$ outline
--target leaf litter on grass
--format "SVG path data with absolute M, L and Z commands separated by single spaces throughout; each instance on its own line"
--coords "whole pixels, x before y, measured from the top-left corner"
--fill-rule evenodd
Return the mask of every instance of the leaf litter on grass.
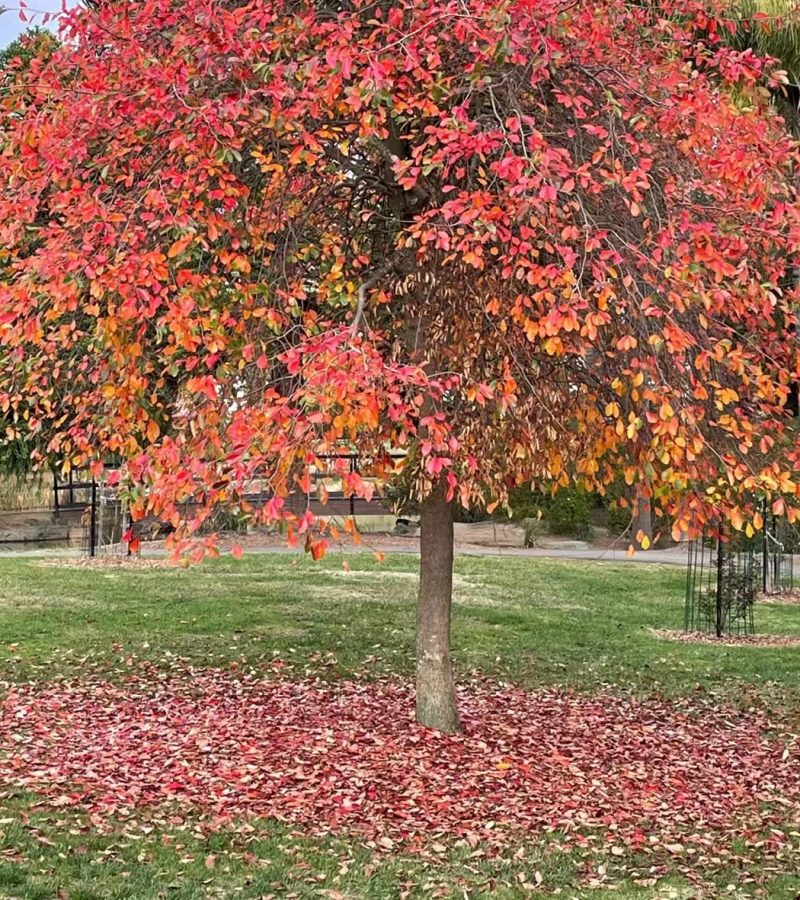
M 97 677 L 40 684 L 7 684 L 0 712 L 0 779 L 7 788 L 36 792 L 51 806 L 85 812 L 96 825 L 165 807 L 222 828 L 247 817 L 267 817 L 317 835 L 355 833 L 376 851 L 429 851 L 451 841 L 509 850 L 519 841 L 558 837 L 564 849 L 601 846 L 612 856 L 642 854 L 669 860 L 685 873 L 761 859 L 780 869 L 797 859 L 800 815 L 800 746 L 797 736 L 759 710 L 738 711 L 696 698 L 675 701 L 580 695 L 554 690 L 531 692 L 487 681 L 471 683 L 459 691 L 465 734 L 451 737 L 418 727 L 413 720 L 413 692 L 400 681 L 332 683 L 218 669 L 186 669 L 176 674 L 146 664 L 119 683 Z

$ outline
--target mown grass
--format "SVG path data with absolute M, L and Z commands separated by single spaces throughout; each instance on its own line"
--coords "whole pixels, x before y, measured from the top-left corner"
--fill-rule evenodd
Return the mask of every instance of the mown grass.
M 333 653 L 337 661 L 334 674 L 412 670 L 417 560 L 413 556 L 396 555 L 381 563 L 368 554 L 347 557 L 348 573 L 336 556 L 317 564 L 303 556 L 276 554 L 206 562 L 195 569 L 92 569 L 54 565 L 49 559 L 0 559 L 0 666 L 7 677 L 50 677 L 55 665 L 60 673 L 77 670 L 90 658 L 116 659 L 127 654 L 158 660 L 169 652 L 206 665 L 244 658 L 251 662 L 276 656 L 299 662 L 320 653 Z M 683 572 L 677 567 L 533 559 L 461 557 L 456 564 L 453 642 L 456 665 L 463 674 L 475 669 L 531 687 L 552 683 L 589 691 L 607 685 L 625 691 L 685 694 L 699 689 L 721 691 L 732 697 L 757 692 L 765 699 L 800 696 L 800 651 L 674 643 L 654 636 L 650 629 L 681 627 L 683 618 Z M 763 604 L 756 612 L 758 631 L 800 636 L 800 607 Z
M 42 680 L 106 666 L 110 677 L 142 658 L 169 665 L 177 656 L 203 666 L 282 659 L 299 668 L 360 677 L 412 672 L 416 558 L 396 555 L 380 563 L 368 554 L 348 556 L 349 573 L 335 554 L 318 564 L 300 556 L 275 554 L 207 562 L 194 569 L 94 569 L 56 565 L 45 559 L 0 559 L 0 680 Z M 449 846 L 427 857 L 407 856 L 339 837 L 312 839 L 271 822 L 211 834 L 194 822 L 142 821 L 106 834 L 78 814 L 45 807 L 0 787 L 0 898 L 88 898 L 315 897 L 518 897 L 536 888 L 575 898 L 605 895 L 603 887 L 591 888 L 583 861 L 546 844 L 519 847 L 519 858 Z M 462 557 L 457 560 L 453 643 L 457 669 L 463 678 L 475 671 L 530 687 L 557 684 L 577 689 L 679 695 L 711 691 L 733 702 L 770 705 L 792 720 L 800 709 L 800 651 L 674 643 L 655 637 L 650 629 L 680 627 L 683 615 L 683 571 L 666 566 Z M 800 882 L 783 867 L 753 875 L 761 886 L 748 884 L 742 873 L 723 869 L 710 876 L 715 888 L 704 894 L 680 879 L 661 878 L 652 886 L 647 864 L 609 859 L 599 879 L 623 897 L 749 896 L 757 889 L 774 898 L 795 898 Z M 764 633 L 800 634 L 800 607 L 763 605 L 756 611 L 757 628 Z M 624 864 L 625 877 L 615 877 L 615 866 Z

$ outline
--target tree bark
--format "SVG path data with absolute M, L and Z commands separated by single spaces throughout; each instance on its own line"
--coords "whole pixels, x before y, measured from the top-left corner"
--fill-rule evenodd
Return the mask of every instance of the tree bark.
M 461 731 L 450 652 L 450 632 L 453 568 L 453 504 L 446 499 L 446 485 L 441 481 L 423 502 L 421 508 L 421 548 L 417 627 L 417 640 L 416 717 L 420 724 L 440 731 L 452 733 Z
M 638 549 L 644 549 L 643 542 L 638 539 L 639 533 L 645 538 L 648 550 L 652 545 L 653 535 L 652 508 L 648 484 L 641 484 L 637 486 L 635 501 L 634 534 L 634 542 Z

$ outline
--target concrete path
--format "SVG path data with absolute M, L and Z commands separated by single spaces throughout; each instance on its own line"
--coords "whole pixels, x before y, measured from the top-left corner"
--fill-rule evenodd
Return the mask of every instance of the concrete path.
M 584 549 L 574 548 L 547 548 L 525 549 L 463 545 L 456 548 L 456 555 L 489 556 L 533 558 L 570 559 L 621 563 L 622 562 L 660 564 L 686 566 L 687 562 L 687 549 L 683 546 L 662 550 L 637 551 L 632 556 L 627 554 L 627 547 L 615 548 L 588 547 Z
M 551 547 L 530 549 L 508 546 L 491 546 L 468 543 L 456 543 L 456 556 L 550 559 L 568 559 L 620 563 L 637 563 L 685 566 L 687 559 L 686 547 L 680 546 L 664 550 L 637 551 L 634 555 L 628 555 L 626 547 L 610 548 L 587 545 L 582 542 L 567 542 L 583 546 Z M 29 548 L 24 545 L 7 545 L 0 550 L 0 557 L 25 558 L 84 558 L 85 552 L 79 548 Z M 374 548 L 387 553 L 419 554 L 419 545 L 417 540 L 393 540 L 388 536 L 373 547 L 368 537 L 359 547 L 348 545 L 336 548 L 336 552 L 368 552 Z M 290 548 L 284 545 L 247 546 L 246 553 L 292 554 L 302 552 L 302 548 Z M 144 547 L 142 558 L 163 558 L 166 554 L 163 549 Z

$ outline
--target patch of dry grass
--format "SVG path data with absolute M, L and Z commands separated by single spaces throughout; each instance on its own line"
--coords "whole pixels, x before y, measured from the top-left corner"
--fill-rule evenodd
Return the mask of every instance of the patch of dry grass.
M 26 477 L 0 477 L 0 511 L 13 511 L 48 508 L 52 507 L 53 497 L 52 482 L 48 476 L 42 475 L 34 475 Z

